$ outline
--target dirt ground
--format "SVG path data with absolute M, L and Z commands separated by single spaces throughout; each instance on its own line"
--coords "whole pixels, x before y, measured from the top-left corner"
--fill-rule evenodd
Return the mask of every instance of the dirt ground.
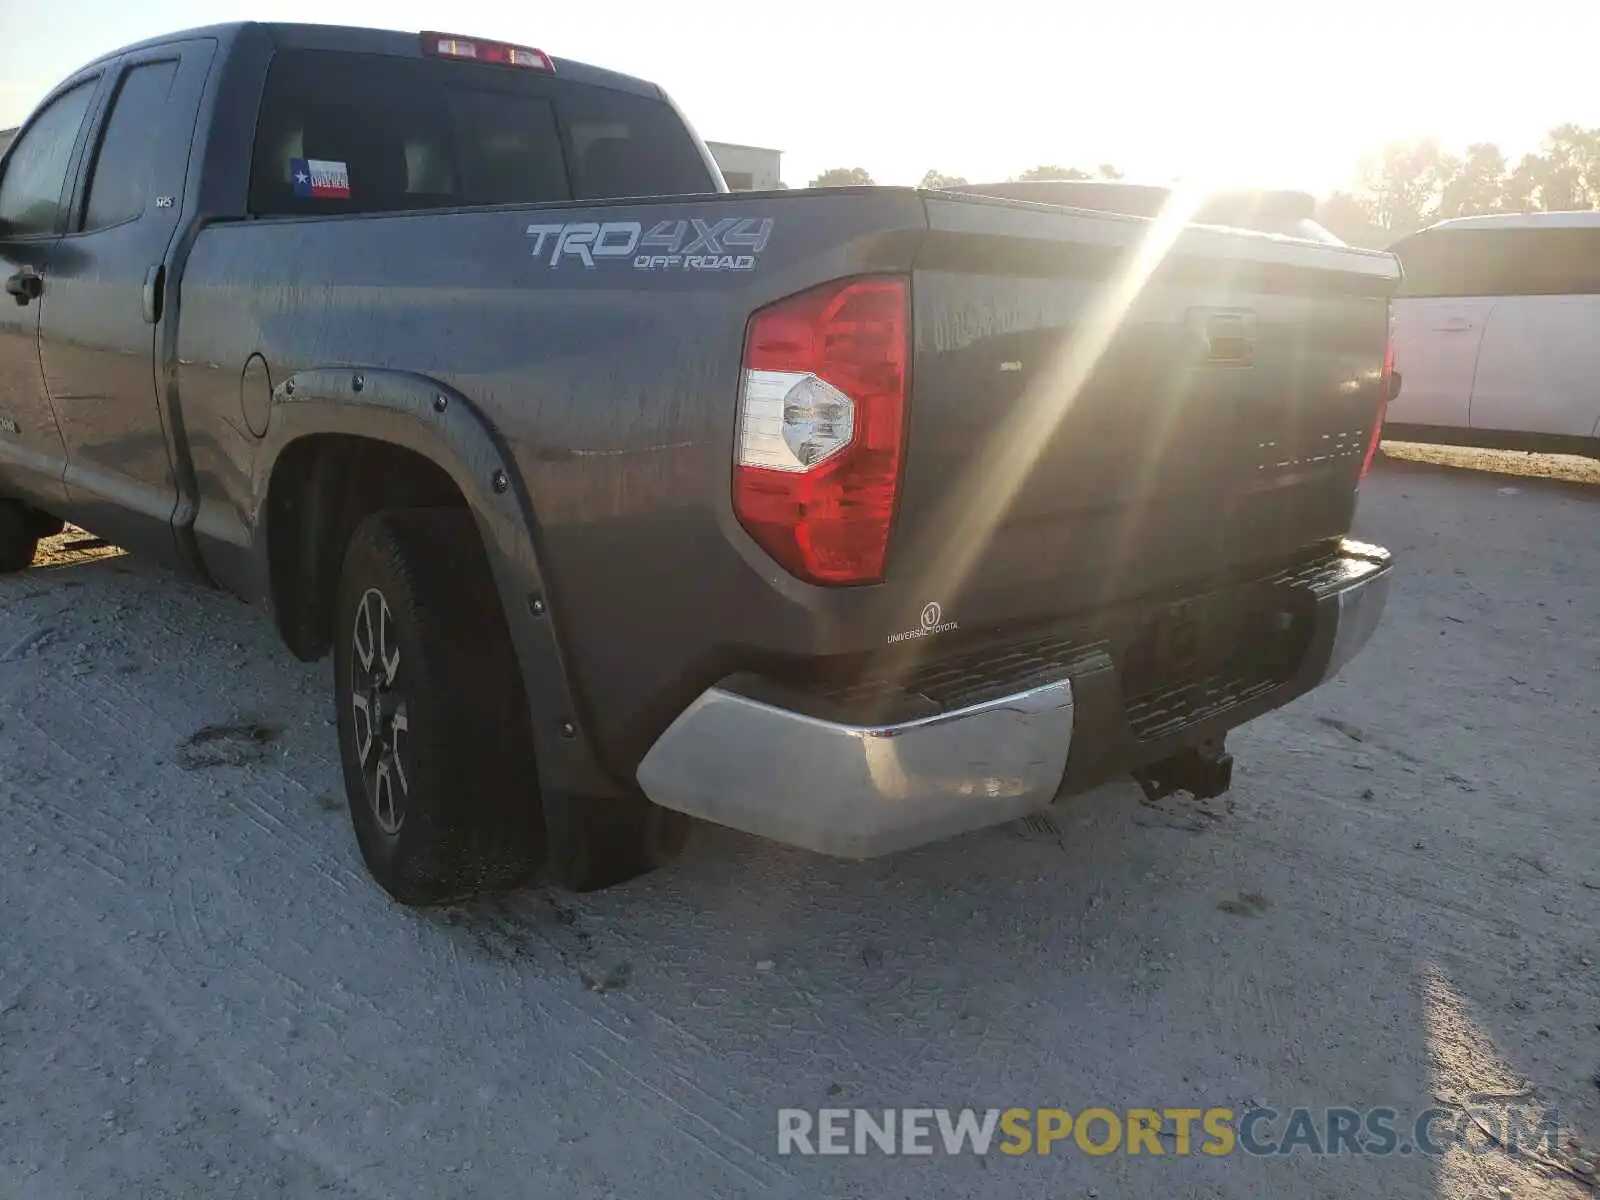
M 387 902 L 361 871 L 340 789 L 326 667 L 295 664 L 258 614 L 68 533 L 45 565 L 0 582 L 0 1196 L 721 1197 L 1589 1197 L 1570 1162 L 1600 1149 L 1600 489 L 1586 464 L 1505 457 L 1403 462 L 1394 446 L 1366 485 L 1357 533 L 1396 551 L 1400 572 L 1385 624 L 1341 679 L 1235 734 L 1236 788 L 1224 801 L 1147 805 L 1127 783 L 1058 806 L 1050 821 L 992 831 L 866 865 L 829 861 L 707 828 L 681 864 L 626 887 L 583 898 L 531 887 L 497 903 L 416 913 Z M 1089 1156 L 1069 1147 L 1047 1156 L 796 1158 L 777 1153 L 779 1107 L 1391 1107 L 1409 1115 L 1486 1093 L 1559 1110 L 1564 1129 L 1554 1158 L 1456 1152 L 1436 1157 Z

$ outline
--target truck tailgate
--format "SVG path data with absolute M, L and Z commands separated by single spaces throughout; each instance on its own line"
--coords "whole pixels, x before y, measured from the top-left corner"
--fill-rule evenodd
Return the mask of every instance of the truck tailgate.
M 913 279 L 914 338 L 909 445 L 890 581 L 919 589 L 970 630 L 1023 618 L 1093 611 L 1109 603 L 1227 579 L 1348 531 L 1362 464 L 1379 406 L 1388 304 L 1399 270 L 1387 255 L 1234 231 L 963 197 L 927 198 L 930 230 L 917 256 Z

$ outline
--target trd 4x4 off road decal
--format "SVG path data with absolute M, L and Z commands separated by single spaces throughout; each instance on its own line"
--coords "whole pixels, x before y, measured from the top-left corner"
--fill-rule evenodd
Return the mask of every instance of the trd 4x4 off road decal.
M 634 270 L 739 271 L 752 270 L 770 238 L 775 222 L 770 218 L 724 218 L 711 221 L 691 218 L 660 221 L 647 231 L 640 222 L 630 221 L 530 224 L 525 232 L 532 241 L 532 254 L 554 268 L 573 258 L 589 270 L 609 260 L 630 260 Z

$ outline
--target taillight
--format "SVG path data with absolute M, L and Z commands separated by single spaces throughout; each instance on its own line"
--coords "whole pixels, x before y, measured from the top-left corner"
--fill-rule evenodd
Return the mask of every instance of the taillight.
M 757 312 L 749 322 L 744 353 L 733 490 L 734 510 L 743 528 L 784 568 L 808 582 L 833 585 L 870 583 L 882 579 L 900 481 L 907 391 L 909 287 L 905 277 L 846 279 L 795 295 Z
M 553 72 L 554 66 L 548 55 L 541 50 L 494 41 L 425 31 L 421 36 L 423 53 L 428 56 L 480 62 Z
M 1395 349 L 1394 326 L 1392 311 L 1388 319 L 1388 330 L 1379 388 L 1379 399 L 1360 476 L 1363 481 L 1370 470 L 1380 440 L 1393 380 Z

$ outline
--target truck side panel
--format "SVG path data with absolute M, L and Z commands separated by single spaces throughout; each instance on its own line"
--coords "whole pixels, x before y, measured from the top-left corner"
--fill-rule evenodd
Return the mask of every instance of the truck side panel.
M 239 573 L 260 525 L 271 468 L 241 409 L 241 376 L 251 355 L 263 356 L 275 387 L 294 373 L 326 367 L 382 367 L 435 379 L 469 398 L 508 445 L 527 495 L 553 619 L 588 717 L 585 733 L 617 761 L 636 760 L 655 732 L 748 649 L 794 657 L 818 652 L 840 638 L 868 641 L 889 623 L 877 588 L 828 591 L 799 584 L 775 569 L 732 519 L 729 483 L 743 328 L 752 309 L 823 280 L 856 273 L 909 270 L 925 217 L 914 193 L 883 189 L 826 196 L 778 194 L 383 217 L 297 219 L 211 225 L 198 236 L 182 277 L 177 389 L 200 496 L 195 531 L 212 572 L 249 598 L 266 594 L 266 581 Z M 574 228 L 618 253 L 584 255 L 587 242 L 562 241 Z
M 171 520 L 177 496 L 171 432 L 159 402 L 156 356 L 170 325 L 162 304 L 169 254 L 185 213 L 183 202 L 196 114 L 217 46 L 210 38 L 171 43 L 125 56 L 116 65 L 115 89 L 100 116 L 93 153 L 81 171 L 78 198 L 41 314 L 39 358 L 66 449 L 68 502 L 61 513 L 122 546 L 177 566 L 188 566 L 172 536 Z

